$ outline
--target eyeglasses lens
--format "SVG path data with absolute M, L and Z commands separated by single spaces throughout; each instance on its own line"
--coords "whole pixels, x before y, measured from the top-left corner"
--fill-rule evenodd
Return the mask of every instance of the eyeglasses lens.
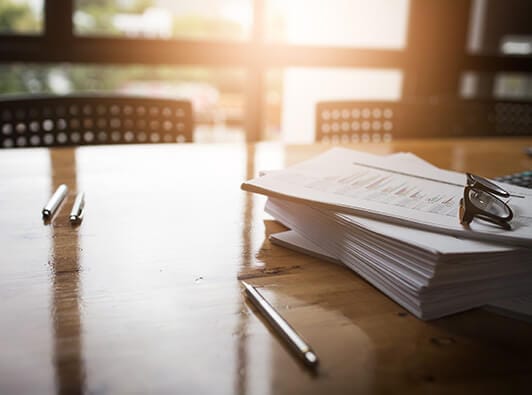
M 508 192 L 496 184 L 483 177 L 478 176 L 471 174 L 469 176 L 472 181 L 482 188 L 499 196 L 505 197 L 509 197 L 510 196 Z
M 504 218 L 510 215 L 510 212 L 507 206 L 501 201 L 495 197 L 483 191 L 479 190 L 469 190 L 469 199 L 472 204 L 478 209 L 491 214 L 500 218 Z

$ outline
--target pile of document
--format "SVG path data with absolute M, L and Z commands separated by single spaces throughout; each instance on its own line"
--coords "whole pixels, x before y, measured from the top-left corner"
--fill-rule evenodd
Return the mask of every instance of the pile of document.
M 344 264 L 420 319 L 431 319 L 481 306 L 492 305 L 501 310 L 511 310 L 512 300 L 517 297 L 526 314 L 526 300 L 532 289 L 532 190 L 504 184 L 500 184 L 513 195 L 507 202 L 514 211 L 511 230 L 502 229 L 475 220 L 468 229 L 458 222 L 458 203 L 463 193 L 466 175 L 439 169 L 411 154 L 402 153 L 386 156 L 377 156 L 339 148 L 335 148 L 315 158 L 284 170 L 268 172 L 263 176 L 243 184 L 243 189 L 268 195 L 266 211 L 291 230 L 272 236 L 272 241 L 300 251 Z

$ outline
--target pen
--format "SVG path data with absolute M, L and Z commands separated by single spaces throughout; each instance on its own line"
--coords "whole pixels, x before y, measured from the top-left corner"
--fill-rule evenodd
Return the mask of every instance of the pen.
M 76 223 L 81 222 L 81 221 L 83 217 L 83 211 L 85 202 L 84 197 L 84 193 L 82 192 L 77 195 L 74 203 L 69 217 L 71 223 Z
M 68 188 L 65 184 L 61 184 L 54 193 L 48 202 L 42 210 L 43 218 L 48 219 L 52 217 L 59 206 L 66 196 Z
M 318 364 L 318 357 L 310 347 L 297 333 L 288 323 L 267 301 L 259 292 L 257 289 L 244 281 L 241 281 L 245 289 L 247 295 L 262 314 L 266 317 L 268 321 L 279 333 L 305 363 L 308 367 L 315 368 Z

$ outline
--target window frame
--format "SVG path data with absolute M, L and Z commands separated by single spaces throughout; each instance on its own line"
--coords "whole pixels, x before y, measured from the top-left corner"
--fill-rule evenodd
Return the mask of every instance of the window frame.
M 436 97 L 460 97 L 460 76 L 466 71 L 493 72 L 530 72 L 532 68 L 532 57 L 472 54 L 467 53 L 467 37 L 472 0 L 452 2 L 437 0 L 410 0 L 407 41 L 404 49 L 395 50 L 313 46 L 272 43 L 265 42 L 264 25 L 265 0 L 253 0 L 253 21 L 250 39 L 242 42 L 177 39 L 166 40 L 160 39 L 89 37 L 75 35 L 73 23 L 74 0 L 44 0 L 44 29 L 42 35 L 0 34 L 0 63 L 22 62 L 43 63 L 65 62 L 99 64 L 126 64 L 226 67 L 239 67 L 247 70 L 246 99 L 244 126 L 247 141 L 259 141 L 263 135 L 265 115 L 264 101 L 266 72 L 272 68 L 295 67 L 333 67 L 399 69 L 404 75 L 402 100 Z M 454 26 L 450 32 L 448 26 Z

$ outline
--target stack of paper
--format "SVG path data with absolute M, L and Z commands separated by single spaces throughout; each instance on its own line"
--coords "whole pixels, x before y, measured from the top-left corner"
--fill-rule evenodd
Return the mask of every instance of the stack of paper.
M 475 221 L 468 230 L 458 222 L 458 202 L 463 192 L 465 175 L 438 169 L 409 154 L 403 154 L 381 157 L 340 149 L 334 149 L 313 160 L 282 171 L 273 172 L 244 184 L 242 188 L 264 193 L 270 196 L 266 208 L 268 213 L 294 231 L 274 236 L 274 241 L 316 255 L 342 262 L 419 318 L 431 319 L 516 296 L 530 294 L 532 286 L 532 191 L 508 185 L 503 186 L 514 195 L 508 202 L 516 214 L 510 231 L 501 229 Z

